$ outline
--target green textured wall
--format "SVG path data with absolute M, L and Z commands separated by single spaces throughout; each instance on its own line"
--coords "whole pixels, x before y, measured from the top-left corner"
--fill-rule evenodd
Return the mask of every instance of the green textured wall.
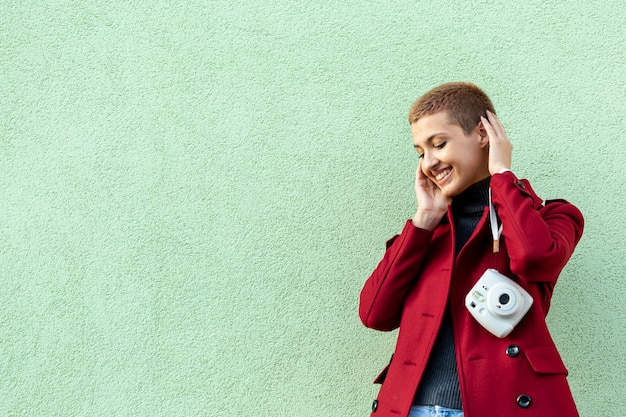
M 626 407 L 625 269 L 625 192 L 626 12 L 622 1 L 410 1 L 144 1 L 2 1 L 0 13 L 0 405 L 1 416 L 365 416 L 378 388 L 370 383 L 387 361 L 396 336 L 363 329 L 356 312 L 360 287 L 382 255 L 384 242 L 414 213 L 413 179 L 416 163 L 405 115 L 410 105 L 424 91 L 447 80 L 470 80 L 480 85 L 490 94 L 514 144 L 514 172 L 529 179 L 543 198 L 565 197 L 580 207 L 587 219 L 586 233 L 558 285 L 548 322 L 570 371 L 570 383 L 583 417 L 617 415 L 611 410 Z

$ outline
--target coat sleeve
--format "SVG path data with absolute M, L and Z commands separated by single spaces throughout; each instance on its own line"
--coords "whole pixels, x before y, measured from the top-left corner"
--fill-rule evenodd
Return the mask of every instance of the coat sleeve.
M 559 274 L 571 256 L 583 233 L 584 221 L 581 212 L 573 205 L 563 200 L 559 200 L 543 205 L 541 200 L 534 192 L 527 181 L 519 179 L 511 172 L 493 175 L 491 180 L 492 196 L 494 205 L 503 225 L 503 236 L 505 240 L 510 260 L 510 268 L 513 273 L 528 281 L 555 284 Z
M 361 320 L 366 327 L 384 331 L 393 330 L 399 326 L 404 301 L 417 275 L 423 260 L 426 255 L 433 232 L 415 227 L 409 219 L 401 233 L 387 242 L 387 248 L 383 258 L 365 283 L 360 295 L 359 314 Z

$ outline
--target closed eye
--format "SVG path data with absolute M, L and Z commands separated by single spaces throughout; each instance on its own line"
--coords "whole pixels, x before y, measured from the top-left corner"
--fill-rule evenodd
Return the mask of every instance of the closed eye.
M 445 147 L 447 143 L 447 141 L 444 141 L 436 145 L 432 145 L 433 148 L 437 149 L 441 149 Z M 424 152 L 420 152 L 422 148 L 418 148 L 416 145 L 415 149 L 418 154 L 418 158 L 420 159 L 424 157 Z

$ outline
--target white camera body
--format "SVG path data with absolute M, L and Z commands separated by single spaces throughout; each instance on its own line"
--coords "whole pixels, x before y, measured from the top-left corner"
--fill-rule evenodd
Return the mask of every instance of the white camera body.
M 533 300 L 529 293 L 518 284 L 494 269 L 487 269 L 467 295 L 465 299 L 465 304 L 472 316 L 487 330 L 499 338 L 505 338 L 521 320 L 531 307 Z

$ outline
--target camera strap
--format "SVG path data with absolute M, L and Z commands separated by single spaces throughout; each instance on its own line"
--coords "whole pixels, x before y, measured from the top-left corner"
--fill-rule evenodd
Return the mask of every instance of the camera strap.
M 493 240 L 493 253 L 499 253 L 499 242 L 503 227 L 501 223 L 498 227 L 498 221 L 494 205 L 493 205 L 491 188 L 489 188 L 489 201 L 490 219 L 490 223 Z

